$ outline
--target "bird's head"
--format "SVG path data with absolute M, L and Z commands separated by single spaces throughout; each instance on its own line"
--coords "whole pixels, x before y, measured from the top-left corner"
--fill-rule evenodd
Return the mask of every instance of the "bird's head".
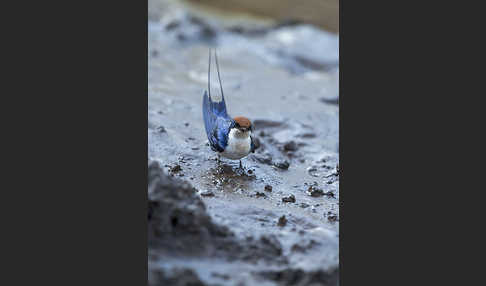
M 240 137 L 245 137 L 249 136 L 252 130 L 253 130 L 251 122 L 248 118 L 240 116 L 234 118 L 234 126 L 231 128 L 235 130 L 235 134 Z

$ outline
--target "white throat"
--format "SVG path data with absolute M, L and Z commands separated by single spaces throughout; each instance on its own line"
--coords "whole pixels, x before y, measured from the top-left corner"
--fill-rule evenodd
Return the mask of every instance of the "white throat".
M 241 159 L 249 154 L 251 149 L 251 139 L 250 135 L 251 131 L 241 132 L 236 128 L 232 128 L 229 133 L 228 138 L 228 143 L 225 149 L 221 154 L 223 156 L 230 159 L 235 160 Z

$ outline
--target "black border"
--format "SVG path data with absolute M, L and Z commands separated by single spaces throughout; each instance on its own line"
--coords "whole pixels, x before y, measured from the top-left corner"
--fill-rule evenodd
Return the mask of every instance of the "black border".
M 3 53 L 6 57 L 2 64 L 5 74 L 2 86 L 9 88 L 1 94 L 10 102 L 2 104 L 4 110 L 3 149 L 7 154 L 1 158 L 5 166 L 2 178 L 5 208 L 3 217 L 8 223 L 2 223 L 5 266 L 2 285 L 19 284 L 46 283 L 50 285 L 86 285 L 97 284 L 120 285 L 147 285 L 147 72 L 147 1 L 126 1 L 108 2 L 96 1 L 60 2 L 20 3 L 3 12 L 13 17 L 5 20 L 8 33 L 2 33 Z
M 471 126 L 477 121 L 469 115 L 483 113 L 474 111 L 475 103 L 464 97 L 468 94 L 476 96 L 483 87 L 470 88 L 476 80 L 467 63 L 477 64 L 479 56 L 470 51 L 478 45 L 465 44 L 483 27 L 475 22 L 472 10 L 480 10 L 454 3 L 365 1 L 340 1 L 340 265 L 341 285 L 440 285 L 444 284 L 467 285 L 472 276 L 468 254 L 477 252 L 478 248 L 470 243 L 478 236 L 466 233 L 477 228 L 470 221 L 476 218 L 474 202 L 484 200 L 472 198 L 477 188 L 470 183 L 476 168 L 465 162 L 466 158 L 478 158 L 471 145 L 476 141 L 465 139 L 462 130 L 481 130 Z

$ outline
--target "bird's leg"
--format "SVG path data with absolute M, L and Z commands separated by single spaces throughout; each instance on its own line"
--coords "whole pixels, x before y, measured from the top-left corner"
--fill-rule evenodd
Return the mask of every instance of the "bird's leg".
M 220 157 L 220 154 L 218 154 L 217 156 L 217 160 L 218 166 L 221 162 Z
M 241 160 L 239 160 L 239 168 L 243 170 L 243 168 Z

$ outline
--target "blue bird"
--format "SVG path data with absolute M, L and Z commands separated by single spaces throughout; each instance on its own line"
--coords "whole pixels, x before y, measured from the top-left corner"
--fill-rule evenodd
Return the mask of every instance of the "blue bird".
M 209 53 L 208 80 L 208 91 L 204 91 L 202 109 L 206 133 L 211 149 L 220 155 L 226 158 L 234 160 L 240 160 L 240 168 L 242 169 L 241 159 L 248 155 L 250 152 L 254 152 L 255 148 L 254 141 L 251 135 L 253 130 L 251 122 L 248 118 L 241 116 L 232 118 L 228 115 L 220 76 L 218 59 L 215 51 L 215 57 L 222 99 L 218 102 L 214 102 L 211 97 L 210 88 L 211 56 L 211 49 Z

